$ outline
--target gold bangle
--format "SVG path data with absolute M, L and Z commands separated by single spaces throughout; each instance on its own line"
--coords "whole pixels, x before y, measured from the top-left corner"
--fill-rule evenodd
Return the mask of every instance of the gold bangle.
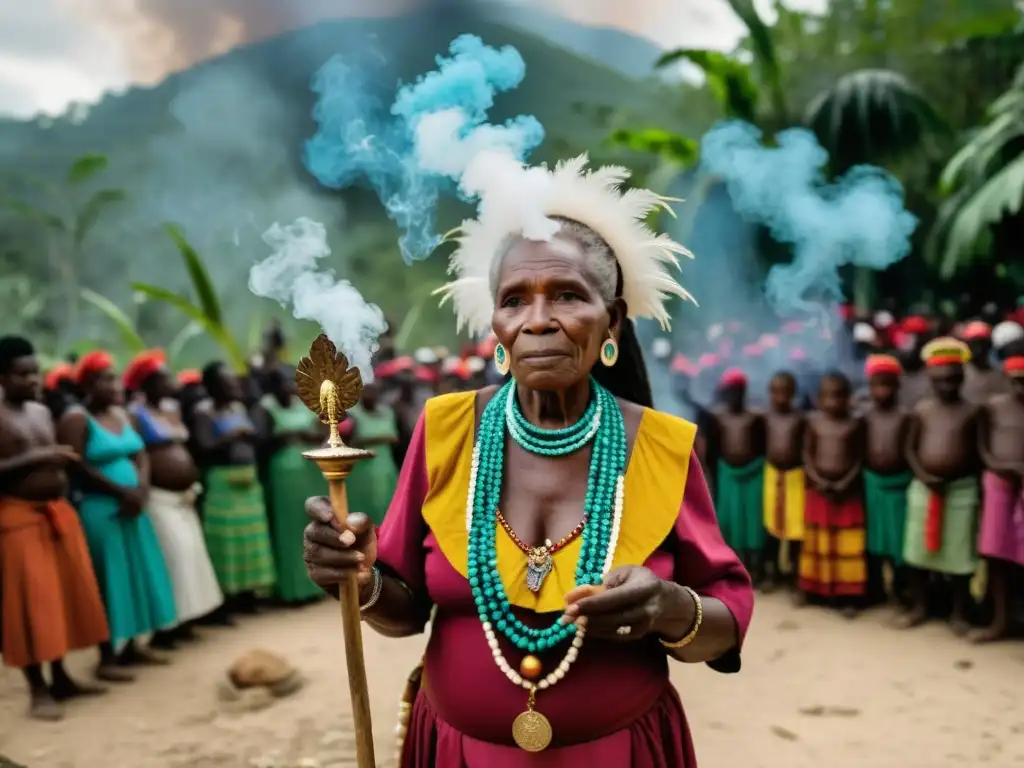
M 677 641 L 668 641 L 660 639 L 662 646 L 668 649 L 680 649 L 690 644 L 695 638 L 702 624 L 703 614 L 702 601 L 700 597 L 694 590 L 687 586 L 681 586 L 689 595 L 693 599 L 695 611 L 695 615 L 691 629 L 687 634 Z

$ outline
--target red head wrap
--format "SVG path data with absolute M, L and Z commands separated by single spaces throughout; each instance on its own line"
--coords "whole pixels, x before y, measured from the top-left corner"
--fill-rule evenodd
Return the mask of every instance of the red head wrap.
M 975 320 L 968 323 L 964 328 L 962 334 L 962 338 L 966 340 L 990 339 L 992 334 L 992 328 L 987 322 Z
M 493 355 L 498 342 L 497 337 L 492 334 L 492 335 L 480 342 L 477 347 L 476 354 L 485 359 Z
M 1017 356 L 1011 356 L 1005 359 L 1003 365 L 1004 370 L 1007 375 L 1015 378 L 1020 377 L 1024 377 L 1024 354 Z
M 913 315 L 904 318 L 901 324 L 901 328 L 904 333 L 916 335 L 920 335 L 928 333 L 930 329 L 930 324 L 927 318 L 919 315 Z
M 73 382 L 75 379 L 75 374 L 74 367 L 68 363 L 59 363 L 50 370 L 46 375 L 44 381 L 44 386 L 46 390 L 51 391 L 57 390 L 62 382 L 67 381 Z
M 126 367 L 122 375 L 123 384 L 126 390 L 133 391 L 138 390 L 147 379 L 165 366 L 166 362 L 166 355 L 163 350 L 154 349 L 145 351 L 136 355 Z
M 693 375 L 695 371 L 695 367 L 691 361 L 688 358 L 681 354 L 677 354 L 673 359 L 670 368 L 672 372 L 687 375 Z
M 186 369 L 181 371 L 177 375 L 177 381 L 183 386 L 197 385 L 202 383 L 202 375 L 200 371 L 196 369 Z
M 840 316 L 844 321 L 848 321 L 854 318 L 856 310 L 855 306 L 851 304 L 844 304 L 839 307 L 839 312 Z
M 807 354 L 801 347 L 796 347 L 790 350 L 789 357 L 790 361 L 805 361 L 807 358 Z
M 438 375 L 436 369 L 426 365 L 421 365 L 416 367 L 415 372 L 415 377 L 422 382 L 432 383 L 437 381 Z
M 764 349 L 774 349 L 779 347 L 780 343 L 779 337 L 773 334 L 769 334 L 762 334 L 757 343 Z
M 728 368 L 722 375 L 720 381 L 720 386 L 726 388 L 736 386 L 745 386 L 748 380 L 746 375 L 740 368 Z
M 411 370 L 414 366 L 414 361 L 409 357 L 405 356 L 386 361 L 377 366 L 374 370 L 375 377 L 380 378 L 387 378 L 395 375 L 401 372 Z
M 869 377 L 881 374 L 887 374 L 899 376 L 904 372 L 898 359 L 890 355 L 877 354 L 868 356 L 865 366 L 865 374 Z
M 113 367 L 113 360 L 110 354 L 102 350 L 94 350 L 82 356 L 77 363 L 74 372 L 74 379 L 76 384 L 81 385 L 88 377 L 105 371 Z

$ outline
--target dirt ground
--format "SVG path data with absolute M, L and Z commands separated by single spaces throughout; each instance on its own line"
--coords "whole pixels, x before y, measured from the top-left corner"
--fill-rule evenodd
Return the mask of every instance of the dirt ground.
M 688 710 L 702 768 L 959 768 L 1024 766 L 1024 642 L 976 648 L 952 637 L 941 624 L 903 633 L 886 627 L 887 613 L 882 609 L 849 621 L 818 608 L 793 609 L 782 595 L 760 598 L 740 675 L 720 676 L 705 668 L 676 666 L 674 676 Z M 173 667 L 143 670 L 139 680 L 100 699 L 74 705 L 63 722 L 49 725 L 26 719 L 23 681 L 17 672 L 5 669 L 0 677 L 0 753 L 30 768 L 323 768 L 353 765 L 339 616 L 336 605 L 326 603 L 295 611 L 273 613 L 249 620 L 240 630 L 207 630 L 202 641 L 175 654 Z M 282 653 L 305 672 L 310 681 L 303 691 L 260 712 L 228 713 L 217 700 L 215 687 L 230 661 L 255 646 Z M 396 705 L 406 675 L 418 659 L 422 639 L 397 641 L 366 634 L 379 765 L 391 765 Z M 95 658 L 79 653 L 71 665 L 83 675 Z

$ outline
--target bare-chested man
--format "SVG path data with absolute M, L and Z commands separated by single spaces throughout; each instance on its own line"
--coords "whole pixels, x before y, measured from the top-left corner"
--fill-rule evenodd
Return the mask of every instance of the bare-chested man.
M 70 448 L 56 444 L 53 422 L 48 409 L 38 401 L 41 389 L 40 369 L 31 343 L 24 339 L 10 336 L 0 339 L 0 571 L 2 644 L 4 664 L 22 669 L 29 684 L 31 716 L 48 721 L 63 717 L 62 701 L 75 696 L 102 693 L 104 689 L 73 681 L 61 663 L 68 651 L 95 646 L 109 637 L 107 622 L 85 540 L 76 513 L 64 499 L 67 489 L 66 464 L 78 460 Z M 50 681 L 43 674 L 42 664 L 50 663 Z
M 866 431 L 866 448 L 864 476 L 866 524 L 867 528 L 868 578 L 870 598 L 884 601 L 883 563 L 888 563 L 893 573 L 893 594 L 899 596 L 906 590 L 906 576 L 903 555 L 907 489 L 913 476 L 907 463 L 905 447 L 910 423 L 910 412 L 898 403 L 902 366 L 894 356 L 874 355 L 868 358 L 865 368 L 871 404 L 864 416 Z
M 1004 359 L 1003 368 L 1012 388 L 1010 394 L 996 395 L 981 412 L 979 448 L 985 465 L 982 520 L 979 541 L 979 553 L 988 560 L 989 582 L 994 605 L 993 621 L 990 626 L 975 633 L 972 638 L 976 643 L 1001 639 L 1007 635 L 1011 625 L 1013 593 L 1010 587 L 1014 570 L 1024 566 L 1024 433 L 1024 342 L 1017 342 Z
M 963 389 L 963 398 L 969 402 L 979 406 L 985 406 L 991 398 L 1009 392 L 1009 384 L 1002 371 L 992 365 L 992 327 L 987 323 L 977 320 L 969 323 L 964 327 L 963 336 L 971 352 L 971 358 L 965 370 L 965 383 Z
M 915 408 L 907 443 L 907 460 L 915 477 L 908 489 L 904 557 L 907 564 L 921 570 L 912 575 L 912 609 L 900 624 L 910 628 L 927 620 L 926 592 L 929 572 L 949 575 L 953 581 L 953 610 L 950 623 L 959 635 L 968 630 L 966 615 L 970 579 L 978 565 L 976 531 L 980 493 L 978 478 L 981 462 L 978 447 L 978 407 L 963 399 L 964 367 L 971 353 L 962 341 L 942 336 L 926 345 L 922 352 L 934 395 L 921 401 Z
M 759 414 L 746 409 L 747 378 L 740 369 L 729 369 L 723 374 L 719 384 L 722 406 L 713 411 L 708 438 L 709 464 L 713 461 L 715 470 L 716 510 L 724 538 L 755 577 L 760 576 L 760 563 L 765 537 L 763 520 L 764 418 Z
M 781 577 L 794 573 L 804 535 L 805 477 L 803 466 L 803 438 L 805 423 L 804 415 L 794 407 L 797 390 L 796 378 L 790 372 L 778 372 L 769 381 L 769 410 L 765 417 L 766 444 L 763 504 L 764 526 L 767 533 L 764 556 L 766 571 L 765 591 L 770 591 Z
M 807 479 L 804 540 L 799 567 L 799 586 L 803 599 L 812 596 L 830 601 L 850 616 L 854 615 L 865 592 L 866 579 L 864 511 L 861 486 L 864 442 L 863 423 L 851 415 L 851 384 L 846 376 L 838 372 L 825 374 L 820 383 L 818 401 L 819 410 L 808 419 L 804 444 L 804 466 Z

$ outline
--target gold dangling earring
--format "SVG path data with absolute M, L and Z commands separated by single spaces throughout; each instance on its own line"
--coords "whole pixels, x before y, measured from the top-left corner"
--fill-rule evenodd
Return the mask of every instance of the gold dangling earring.
M 494 348 L 493 357 L 496 369 L 502 376 L 508 374 L 510 367 L 510 358 L 506 350 L 502 344 L 498 343 Z
M 617 341 L 611 336 L 602 344 L 600 355 L 601 362 L 607 367 L 613 367 L 618 360 L 619 352 L 619 347 Z

